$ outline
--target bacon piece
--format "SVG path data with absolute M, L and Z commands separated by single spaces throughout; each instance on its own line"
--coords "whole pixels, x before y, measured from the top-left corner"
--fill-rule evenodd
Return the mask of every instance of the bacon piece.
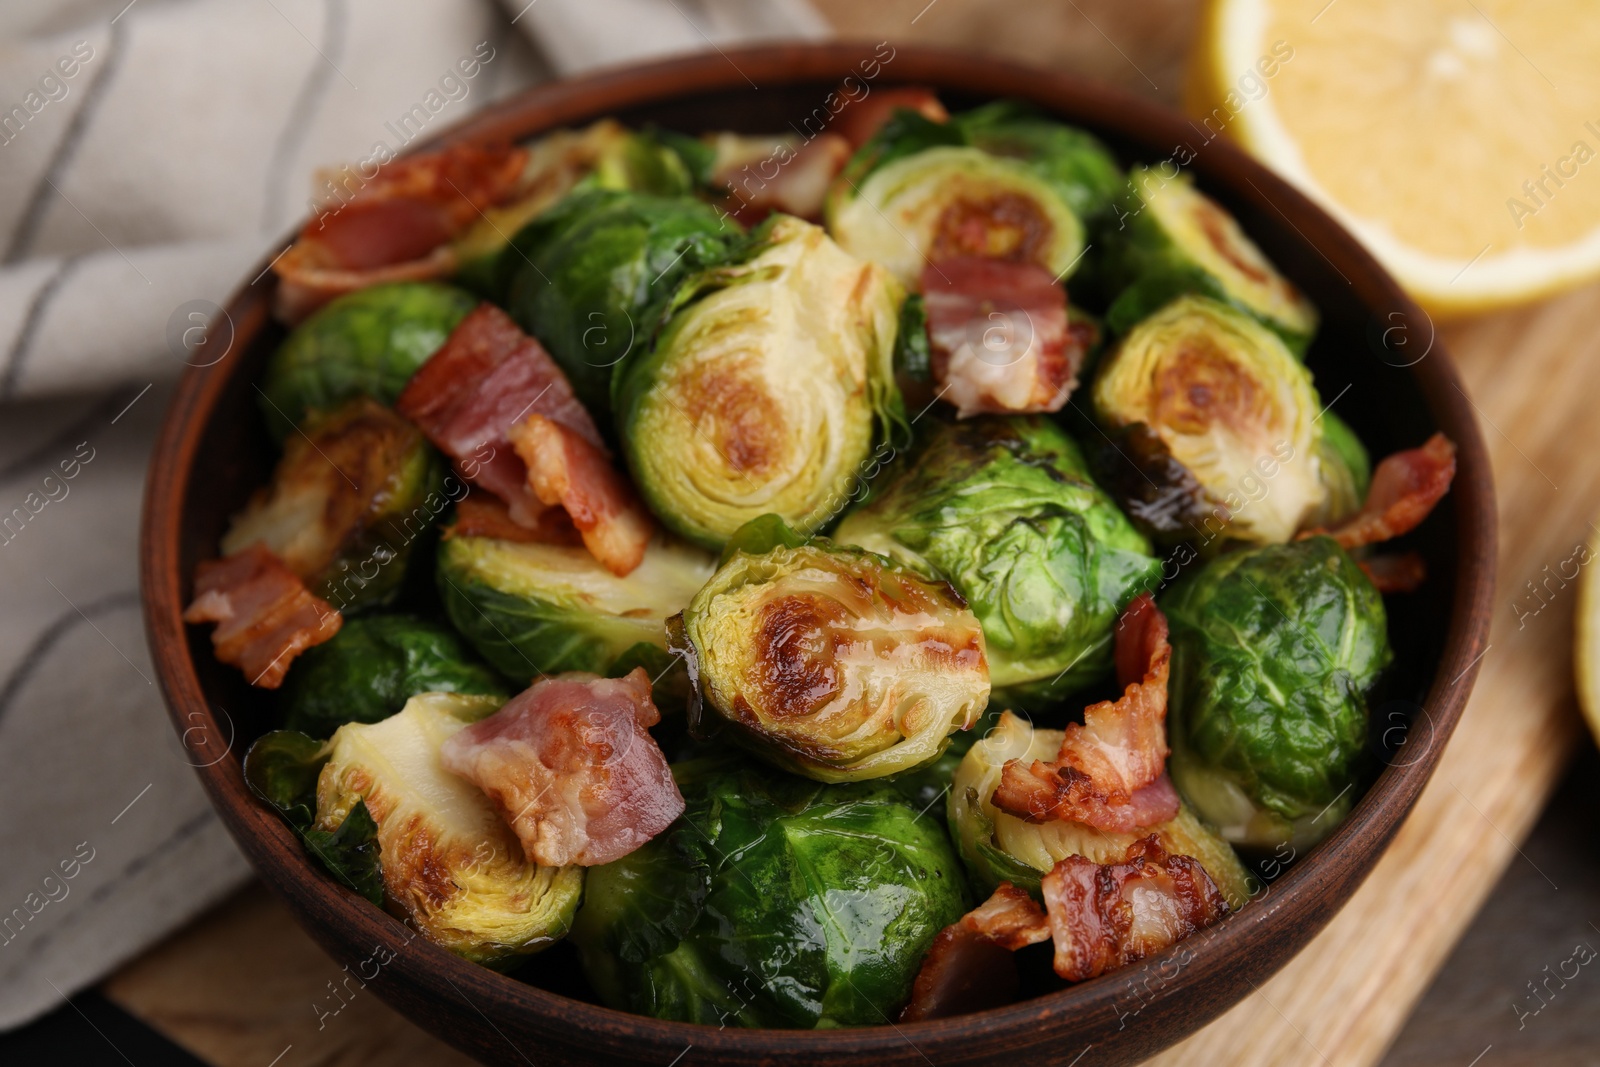
M 1166 854 L 1154 834 L 1130 845 L 1121 864 L 1097 864 L 1079 855 L 1060 860 L 1041 882 L 1054 948 L 1054 970 L 1067 981 L 1083 981 L 1154 954 L 1227 916 L 1229 905 L 1203 867 L 1192 857 Z
M 269 689 L 278 689 L 293 659 L 303 650 L 331 639 L 342 627 L 342 616 L 325 601 L 308 592 L 299 576 L 259 541 L 225 558 L 201 562 L 196 570 L 195 598 L 182 617 L 189 623 L 217 622 L 212 638 L 217 659 L 240 668 L 252 685 Z
M 485 493 L 464 496 L 457 504 L 453 524 L 444 531 L 444 539 L 460 536 L 484 537 L 517 542 L 576 546 L 582 544 L 582 539 L 567 513 L 558 506 L 547 507 L 538 516 L 538 525 L 532 528 L 513 522 L 504 501 Z
M 1358 565 L 1381 594 L 1413 592 L 1421 586 L 1426 578 L 1426 563 L 1417 552 L 1406 552 L 1396 555 L 1381 555 L 1358 561 Z
M 1066 981 L 1083 981 L 1161 951 L 1229 914 L 1227 902 L 1200 863 L 1189 856 L 1166 854 L 1153 834 L 1128 846 L 1121 863 L 1099 864 L 1077 854 L 1058 861 L 1041 880 L 1042 909 L 1026 891 L 1003 881 L 988 900 L 939 933 L 923 961 L 900 1022 L 917 1021 L 980 1010 L 1008 1002 L 1018 986 L 1014 968 L 1007 968 L 1001 956 L 1050 939 L 1054 942 L 1054 971 Z
M 368 179 L 346 168 L 321 175 L 336 197 L 303 228 L 294 246 L 272 265 L 280 280 L 275 309 L 280 318 L 292 325 L 335 296 L 383 282 L 440 278 L 455 272 L 460 259 L 448 243 L 478 219 L 484 209 L 504 204 L 522 192 L 529 150 L 512 146 L 456 144 L 438 151 L 392 160 Z
M 997 807 L 1035 823 L 1057 819 L 1080 822 L 1106 831 L 1129 832 L 1176 817 L 1179 798 L 1164 775 L 1167 748 L 1165 722 L 1171 650 L 1167 640 L 1167 622 L 1148 592 L 1133 600 L 1119 621 L 1115 653 L 1119 681 L 1125 686 L 1122 698 L 1086 707 L 1083 724 L 1068 724 L 1055 762 L 1034 761 L 1029 767 L 1017 759 L 1007 761 L 993 799 Z
M 820 219 L 828 187 L 852 154 L 851 144 L 838 134 L 824 131 L 794 148 L 788 139 L 775 139 L 762 155 L 755 156 L 753 151 L 741 150 L 720 161 L 711 178 L 714 184 L 727 186 L 730 192 L 727 206 L 733 217 L 745 226 L 752 226 L 773 212 L 782 212 L 815 221 Z
M 413 376 L 397 400 L 396 409 L 417 425 L 440 449 L 455 460 L 467 479 L 507 501 L 514 522 L 539 530 L 544 507 L 528 488 L 526 466 L 512 448 L 508 434 L 515 423 L 534 411 L 568 427 L 597 448 L 603 448 L 602 439 L 589 414 L 575 396 L 563 372 L 535 339 L 523 333 L 505 312 L 485 302 L 465 317 L 445 342 Z
M 1083 323 L 1069 328 L 1066 294 L 1046 269 L 1036 264 L 958 256 L 928 264 L 920 280 L 927 316 L 933 375 L 944 399 L 955 406 L 961 419 L 983 413 L 1039 413 L 1060 410 L 1077 383 L 1077 373 L 1093 336 L 1093 328 Z
M 529 860 L 544 866 L 598 865 L 622 858 L 667 828 L 686 808 L 665 758 L 647 728 L 660 721 L 646 670 L 640 667 L 621 679 L 607 679 L 579 671 L 543 678 L 491 716 L 456 733 L 443 744 L 439 753 L 444 767 L 481 788 L 516 833 Z
M 846 139 L 853 149 L 862 147 L 886 123 L 895 111 L 903 109 L 914 111 L 933 122 L 942 123 L 948 121 L 949 114 L 931 89 L 918 87 L 876 88 L 865 96 L 853 99 L 841 109 L 835 121 L 835 130 Z
M 995 1007 L 1011 1002 L 1020 986 L 1011 953 L 1022 947 L 1048 940 L 1051 936 L 1046 914 L 1025 890 L 1003 881 L 988 900 L 943 930 L 936 937 L 922 963 L 914 983 L 910 1001 L 899 1015 L 899 1022 L 916 1022 Z
M 1332 537 L 1347 550 L 1392 539 L 1410 531 L 1422 522 L 1448 490 L 1455 472 L 1456 445 L 1441 433 L 1435 433 L 1419 448 L 1394 453 L 1380 462 L 1375 470 L 1364 507 L 1356 515 L 1330 530 L 1321 528 L 1301 532 L 1300 539 L 1323 534 Z
M 514 450 L 527 466 L 529 487 L 542 504 L 561 506 L 570 517 L 591 554 L 615 575 L 625 576 L 641 564 L 655 525 L 630 483 L 615 468 L 603 452 L 572 429 L 542 415 L 533 414 L 511 428 L 510 437 Z

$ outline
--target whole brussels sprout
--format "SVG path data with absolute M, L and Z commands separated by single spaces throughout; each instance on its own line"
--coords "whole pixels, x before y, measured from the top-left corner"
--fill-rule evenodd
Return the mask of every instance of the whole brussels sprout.
M 620 861 L 588 869 L 587 891 L 572 932 L 586 974 L 605 1004 L 660 1018 L 721 1026 L 822 1028 L 887 1023 L 906 1000 L 923 956 L 940 930 L 963 915 L 967 902 L 960 868 L 936 816 L 919 813 L 885 783 L 827 786 L 716 757 L 673 768 L 689 808 L 673 827 Z
M 1148 435 L 1170 464 L 1168 477 L 1191 478 L 1211 512 L 1201 523 L 1186 513 L 1187 522 L 1165 531 L 1181 538 L 1269 543 L 1286 541 L 1323 506 L 1327 491 L 1320 477 L 1321 405 L 1309 372 L 1271 331 L 1237 309 L 1206 297 L 1185 294 L 1141 322 L 1101 363 L 1092 391 L 1096 416 L 1113 440 Z M 1166 463 L 1140 462 L 1146 481 L 1156 480 Z M 1129 513 L 1148 515 L 1152 509 L 1130 504 Z
M 1223 301 L 1247 313 L 1278 333 L 1293 352 L 1303 355 L 1317 326 L 1316 308 L 1270 262 L 1223 208 L 1195 188 L 1189 174 L 1176 172 L 1170 177 L 1143 165 L 1133 167 L 1115 210 L 1116 219 L 1102 240 L 1110 250 L 1106 272 L 1125 289 L 1107 313 L 1111 329 L 1122 334 L 1180 294 L 1193 293 Z
M 310 591 L 345 613 L 392 602 L 398 594 L 417 542 L 430 536 L 434 520 L 450 505 L 449 487 L 466 488 L 452 476 L 445 475 L 437 454 L 412 424 L 368 396 L 355 396 L 330 412 L 313 411 L 296 435 L 288 440 L 269 486 L 258 491 L 223 536 L 220 547 L 226 556 L 261 541 L 305 581 Z
M 976 619 L 947 584 L 928 580 L 882 556 L 818 539 L 806 541 L 773 517 L 753 523 L 734 537 L 718 571 L 669 625 L 673 647 L 684 655 L 699 692 L 690 709 L 692 725 L 704 733 L 725 719 L 736 739 L 775 764 L 822 782 L 853 781 L 904 772 L 937 759 L 951 733 L 971 727 L 988 702 L 989 682 L 983 635 Z
M 346 722 L 374 723 L 400 711 L 412 696 L 422 693 L 459 693 L 489 695 L 505 701 L 511 694 L 499 676 L 478 662 L 450 627 L 406 615 L 370 615 L 347 620 L 332 640 L 307 650 L 295 662 L 279 695 L 287 727 L 314 737 L 327 737 Z
M 450 286 L 428 282 L 400 282 L 372 286 L 334 299 L 299 325 L 271 356 L 259 386 L 260 407 L 271 435 L 282 443 L 312 409 L 328 409 L 354 396 L 365 395 L 391 405 L 417 369 L 441 346 L 450 333 L 478 301 L 471 294 Z
M 1111 667 L 1113 628 L 1122 610 L 1139 593 L 1156 585 L 1162 568 L 1146 541 L 1091 479 L 1076 443 L 1044 417 L 982 417 L 951 423 L 929 420 L 919 449 L 897 460 L 875 484 L 869 499 L 847 515 L 833 535 L 836 541 L 868 548 L 953 584 L 983 626 L 991 682 L 1008 700 L 1050 701 L 1103 677 Z
M 776 512 L 804 533 L 815 531 L 835 516 L 873 450 L 905 417 L 892 366 L 902 290 L 884 270 L 844 253 L 820 228 L 789 216 L 775 215 L 750 235 L 746 249 L 732 263 L 694 275 L 679 288 L 669 317 L 648 355 L 628 359 L 616 384 L 616 413 L 629 466 L 646 501 L 665 525 L 691 541 L 717 549 L 747 520 Z
M 946 804 L 950 831 L 978 895 L 987 896 L 1003 880 L 1039 894 L 1041 877 L 1067 856 L 1081 855 L 1096 863 L 1119 863 L 1132 843 L 1154 832 L 1166 852 L 1190 856 L 1200 863 L 1235 911 L 1246 904 L 1255 884 L 1229 845 L 1201 821 L 1186 804 L 1173 819 L 1153 827 L 1125 833 L 1103 831 L 1074 821 L 1056 820 L 1033 823 L 999 809 L 992 800 L 1007 760 L 1054 760 L 1064 737 L 1061 730 L 1035 729 L 1017 715 L 1002 713 L 997 724 L 971 747 L 955 772 Z
M 301 791 L 315 774 L 315 815 L 305 838 L 309 849 L 338 873 L 351 863 L 351 849 L 330 853 L 320 846 L 353 825 L 363 833 L 345 844 L 367 849 L 365 871 L 374 877 L 374 896 L 402 915 L 428 939 L 468 959 L 490 966 L 507 966 L 554 943 L 568 931 L 582 892 L 583 870 L 578 867 L 544 868 L 527 861 L 520 843 L 485 795 L 466 781 L 446 771 L 439 759 L 440 745 L 455 732 L 497 710 L 499 697 L 426 693 L 412 698 L 401 712 L 375 724 L 346 723 L 323 745 L 292 731 L 279 731 L 260 738 L 245 760 L 245 775 L 254 790 L 294 823 L 307 817 L 310 801 Z M 369 849 L 375 842 L 378 852 L 375 870 Z
M 1232 843 L 1271 847 L 1284 841 L 1300 849 L 1324 837 L 1349 810 L 1368 733 L 1367 694 L 1391 658 L 1383 599 L 1354 561 L 1331 538 L 1320 536 L 1285 545 L 1266 546 L 1223 555 L 1180 582 L 1163 600 L 1173 650 L 1169 690 L 1170 773 L 1183 796 Z
M 643 664 L 654 676 L 667 665 L 664 620 L 683 608 L 715 569 L 710 555 L 676 542 L 652 541 L 640 565 L 626 577 L 616 577 L 581 546 L 521 543 L 484 537 L 452 536 L 443 541 L 438 551 L 438 586 L 447 617 L 485 659 L 508 677 L 530 679 L 542 673 L 582 671 L 609 676 Z
M 517 254 L 506 259 L 515 270 L 506 295 L 506 307 L 525 331 L 537 336 L 567 376 L 579 398 L 604 426 L 614 368 L 633 352 L 646 350 L 654 327 L 651 306 L 673 291 L 684 277 L 724 259 L 739 231 L 721 220 L 715 210 L 693 199 L 657 197 L 594 189 L 572 195 L 526 227 L 513 240 Z

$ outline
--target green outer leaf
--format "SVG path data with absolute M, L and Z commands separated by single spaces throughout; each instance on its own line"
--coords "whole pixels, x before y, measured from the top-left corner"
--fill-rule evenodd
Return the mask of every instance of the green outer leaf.
M 1329 537 L 1234 552 L 1211 561 L 1163 598 L 1173 649 L 1169 694 L 1169 731 L 1174 749 L 1203 769 L 1234 782 L 1260 808 L 1292 821 L 1317 812 L 1353 788 L 1367 737 L 1366 695 L 1391 657 L 1382 598 L 1351 558 Z M 1228 818 L 1206 811 L 1205 797 L 1190 797 L 1202 815 L 1227 828 Z
M 925 305 L 921 294 L 910 294 L 902 304 L 893 360 L 895 371 L 919 382 L 930 382 L 932 377 L 930 347 L 927 334 Z
M 718 567 L 724 566 L 739 553 L 755 556 L 763 555 L 778 547 L 798 548 L 811 540 L 797 531 L 778 514 L 769 513 L 750 520 L 737 529 L 730 537 L 719 558 Z
M 1079 217 L 1088 220 L 1107 212 L 1123 185 L 1123 172 L 1113 156 L 1097 138 L 1081 129 L 1052 120 L 1030 105 L 1017 101 L 1000 100 L 954 116 L 951 121 L 964 131 L 968 143 L 999 156 L 1018 159 L 1026 163 L 1061 190 L 1065 199 Z
M 603 425 L 607 425 L 612 374 L 630 355 L 647 350 L 662 306 L 685 276 L 724 260 L 740 235 L 709 206 L 688 198 L 667 198 L 607 190 L 594 190 L 571 195 L 519 232 L 514 241 L 519 254 L 505 304 L 522 328 L 538 338 L 567 375 L 579 397 Z
M 1136 594 L 1155 585 L 1162 568 L 1146 541 L 1091 479 L 1076 443 L 1048 419 L 1037 417 L 987 417 L 951 423 L 927 419 L 920 449 L 896 460 L 865 502 L 847 515 L 833 535 L 838 542 L 857 544 L 949 581 L 971 606 L 984 630 L 993 684 L 1002 690 L 995 703 L 1010 699 L 1037 706 L 1097 681 L 1109 670 L 1114 621 Z
M 1327 489 L 1327 501 L 1315 520 L 1315 526 L 1330 527 L 1355 514 L 1364 504 L 1371 482 L 1371 466 L 1367 451 L 1352 429 L 1329 408 L 1321 414 L 1322 435 L 1319 447 L 1320 477 Z
M 493 695 L 507 700 L 511 694 L 503 680 L 486 666 L 480 664 L 454 631 L 442 624 L 405 615 L 378 615 L 348 619 L 334 639 L 303 652 L 291 668 L 279 697 L 288 727 L 316 737 L 328 737 L 344 722 L 373 723 L 400 711 L 411 696 L 429 691 Z
M 382 906 L 384 894 L 376 825 L 363 800 L 357 802 L 337 829 L 331 832 L 314 829 L 307 830 L 302 834 L 306 846 L 337 879 L 375 905 Z
M 346 886 L 381 907 L 384 893 L 376 835 L 377 827 L 363 801 L 355 805 L 335 831 L 314 830 L 318 778 L 329 757 L 331 746 L 292 729 L 268 732 L 251 745 L 243 764 L 243 775 L 250 790 L 275 809 L 293 827 L 311 854 L 317 857 L 326 870 Z
M 373 286 L 335 299 L 301 323 L 271 357 L 260 383 L 259 404 L 271 435 L 281 443 L 312 408 L 324 408 L 363 393 L 391 405 L 416 370 L 439 348 L 458 323 L 477 303 L 475 296 L 454 287 L 430 282 L 401 282 Z
M 894 1017 L 935 934 L 962 914 L 967 903 L 961 869 L 935 815 L 919 815 L 891 786 L 867 783 L 829 787 L 723 759 L 674 767 L 689 808 L 672 830 L 615 864 L 590 869 L 588 893 L 571 934 L 592 983 L 611 1006 L 667 1018 L 721 1025 L 812 1027 L 881 1024 Z M 649 878 L 670 889 L 639 899 L 616 891 Z M 620 957 L 620 947 L 649 957 L 635 964 Z M 696 896 L 702 883 L 707 889 L 698 909 L 681 901 Z

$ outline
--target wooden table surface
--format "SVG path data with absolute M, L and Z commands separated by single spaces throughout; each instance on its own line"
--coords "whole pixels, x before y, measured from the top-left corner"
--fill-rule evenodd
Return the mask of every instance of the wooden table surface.
M 1535 616 L 1513 610 L 1519 595 L 1587 538 L 1600 501 L 1600 319 L 1600 285 L 1535 306 L 1437 327 L 1439 338 L 1456 357 L 1477 407 L 1495 470 L 1499 500 L 1501 597 L 1474 696 L 1435 776 L 1392 847 L 1361 890 L 1307 950 L 1232 1011 L 1152 1063 L 1224 1065 L 1371 1065 L 1380 1061 L 1468 927 L 1480 958 L 1506 963 L 1502 971 L 1465 961 L 1439 982 L 1422 1015 L 1433 1035 L 1407 1036 L 1394 1048 L 1396 1065 L 1541 1062 L 1598 1063 L 1589 1050 L 1600 1038 L 1600 973 L 1584 975 L 1541 1010 L 1525 986 L 1566 960 L 1573 940 L 1599 944 L 1600 864 L 1572 876 L 1569 850 L 1531 855 L 1520 849 L 1584 736 L 1573 702 L 1570 664 L 1573 591 L 1560 592 Z M 340 973 L 263 890 L 246 891 L 107 981 L 107 995 L 204 1059 L 223 1067 L 469 1063 L 367 994 L 319 1024 L 315 1009 Z M 1196 6 L 1181 0 L 1089 0 L 1020 4 L 987 0 L 813 0 L 847 37 L 960 46 L 1077 72 L 1176 104 Z M 1512 951 L 1530 939 L 1552 947 L 1531 965 Z M 1593 821 L 1579 826 L 1568 821 L 1563 832 L 1594 847 Z M 1499 882 L 1494 905 L 1478 913 Z M 1454 1016 L 1451 995 L 1466 1002 Z

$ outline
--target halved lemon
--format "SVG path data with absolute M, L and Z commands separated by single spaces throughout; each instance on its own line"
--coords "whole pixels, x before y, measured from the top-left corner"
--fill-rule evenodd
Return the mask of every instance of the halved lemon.
M 1192 62 L 1185 105 L 1208 136 L 1230 136 L 1318 201 L 1355 233 L 1425 308 L 1442 313 L 1474 311 L 1525 301 L 1600 276 L 1600 13 L 1586 0 L 1210 0 Z
M 1586 565 L 1579 579 L 1575 621 L 1574 652 L 1574 670 L 1578 700 L 1597 742 L 1600 743 L 1600 572 L 1600 568 Z M 1600 554 L 1600 532 L 1591 532 L 1588 563 Z

